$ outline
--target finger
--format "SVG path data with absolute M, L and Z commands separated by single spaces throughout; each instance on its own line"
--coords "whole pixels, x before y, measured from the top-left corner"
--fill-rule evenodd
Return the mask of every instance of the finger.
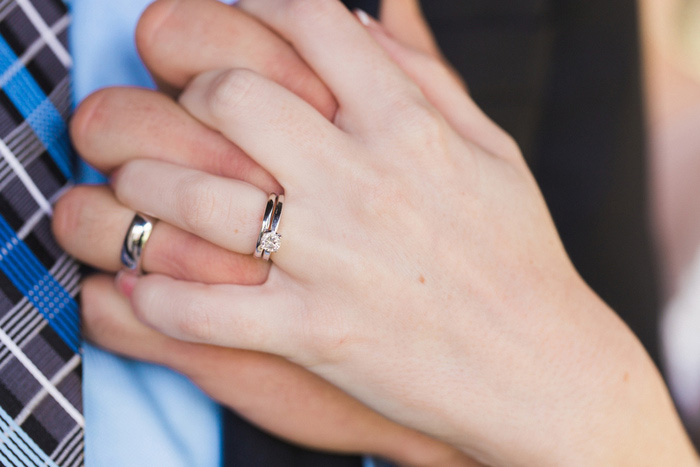
M 346 148 L 349 138 L 305 102 L 282 87 L 249 70 L 238 69 L 213 71 L 196 77 L 180 97 L 181 104 L 196 118 L 220 132 L 234 142 L 268 171 L 288 190 L 291 185 L 300 185 L 308 181 L 308 172 L 328 154 L 332 154 L 342 146 L 337 143 L 344 141 Z
M 389 425 L 387 421 L 316 376 L 281 358 L 266 354 L 191 343 L 171 338 L 145 325 L 136 319 L 126 298 L 118 292 L 111 276 L 94 276 L 85 280 L 82 295 L 82 323 L 85 337 L 98 346 L 127 357 L 168 366 L 190 378 L 212 397 L 275 434 L 324 449 L 338 448 L 346 452 L 353 449 L 373 451 L 374 444 L 362 433 L 367 433 L 369 427 Z M 301 420 L 313 420 L 317 415 L 327 429 L 315 430 L 316 423 L 300 423 Z
M 104 275 L 95 275 L 84 280 L 81 295 L 81 306 L 83 333 L 86 339 L 101 347 L 124 356 L 131 358 L 165 365 L 183 373 L 208 390 L 215 389 L 216 381 L 226 377 L 239 377 L 245 375 L 254 379 L 255 373 L 266 374 L 271 367 L 281 370 L 280 363 L 285 361 L 278 357 L 219 347 L 201 345 L 175 339 L 157 331 L 138 320 L 132 311 L 129 300 L 116 288 L 114 276 Z M 236 385 L 225 385 L 225 392 L 218 388 L 214 391 L 221 401 L 234 406 L 244 405 L 253 394 L 242 397 L 241 392 L 245 393 L 245 388 Z M 219 367 L 227 364 L 227 371 Z M 228 364 L 225 360 L 230 360 L 232 364 Z M 237 391 L 230 391 L 233 386 Z
M 140 19 L 136 32 L 136 44 L 145 63 L 157 80 L 171 88 L 182 89 L 195 76 L 205 71 L 224 68 L 247 68 L 267 77 L 295 93 L 312 105 L 323 115 L 331 120 L 337 106 L 332 94 L 290 45 L 267 27 L 241 10 L 214 0 L 158 0 L 148 7 Z
M 451 66 L 442 53 L 430 27 L 425 18 L 418 0 L 382 0 L 381 6 L 379 27 L 385 31 L 388 35 L 404 46 L 415 51 L 420 52 L 436 59 L 444 65 L 464 90 L 468 91 L 468 86 L 456 70 Z M 370 18 L 370 22 L 377 23 Z
M 350 115 L 349 121 L 372 123 L 381 122 L 393 112 L 394 99 L 402 101 L 408 98 L 420 99 L 419 94 L 407 77 L 392 63 L 341 2 L 324 0 L 242 0 L 238 6 L 271 27 L 292 44 L 301 56 L 329 88 L 338 101 L 342 115 Z
M 80 186 L 69 191 L 58 202 L 55 208 L 53 220 L 54 233 L 60 245 L 69 253 L 81 261 L 104 271 L 116 272 L 122 268 L 120 256 L 123 240 L 134 215 L 134 211 L 119 203 L 111 190 L 104 186 Z M 260 284 L 266 279 L 268 269 L 264 263 L 256 260 L 251 256 L 238 254 L 224 249 L 164 222 L 157 222 L 143 252 L 142 269 L 148 272 L 166 274 L 177 279 L 215 283 Z
M 73 143 L 78 151 L 85 160 L 102 172 L 108 174 L 128 161 L 137 158 L 150 158 L 186 166 L 213 174 L 242 180 L 272 192 L 279 191 L 279 186 L 271 176 L 240 149 L 217 132 L 208 128 L 195 119 L 173 100 L 158 92 L 135 88 L 107 88 L 93 94 L 81 103 L 71 121 L 70 129 Z
M 434 56 L 406 46 L 390 35 L 382 25 L 369 17 L 363 17 L 362 20 L 372 36 L 411 79 L 418 85 L 428 101 L 437 109 L 454 129 L 464 138 L 478 145 L 496 155 L 521 162 L 521 156 L 516 144 L 510 136 L 487 116 L 483 112 L 465 91 L 463 84 L 450 68 Z
M 174 339 L 156 331 L 137 320 L 126 297 L 118 292 L 112 276 L 100 275 L 87 278 L 83 284 L 81 298 L 83 334 L 91 342 L 114 353 L 131 358 L 167 366 L 185 375 L 214 399 L 236 411 L 252 422 L 281 437 L 312 447 L 334 451 L 372 453 L 387 457 L 399 462 L 411 462 L 418 465 L 472 465 L 459 462 L 445 463 L 449 459 L 462 459 L 454 449 L 385 419 L 317 376 L 281 358 L 267 354 L 213 346 L 195 344 Z M 383 433 L 382 439 L 377 438 L 376 433 Z
M 259 189 L 243 182 L 222 177 L 218 177 L 183 167 L 152 160 L 136 160 L 126 164 L 111 180 L 117 199 L 123 204 L 134 210 L 164 221 L 231 251 L 249 255 L 254 252 L 268 195 Z
M 130 311 L 130 305 L 127 299 L 117 291 L 114 285 L 114 277 L 107 275 L 95 275 L 85 279 L 82 284 L 81 295 L 81 320 L 83 336 L 89 341 L 95 343 L 101 347 L 128 357 L 146 361 L 158 362 L 162 360 L 162 355 L 170 355 L 172 339 L 138 322 Z
M 135 315 L 142 322 L 164 334 L 183 341 L 273 353 L 285 357 L 295 355 L 297 339 L 294 330 L 300 323 L 292 317 L 297 316 L 301 307 L 296 297 L 289 291 L 292 284 L 275 267 L 266 283 L 260 286 L 220 285 L 209 285 L 175 280 L 166 276 L 151 274 L 143 276 L 124 274 L 118 278 L 117 286 L 130 300 Z
M 442 56 L 433 34 L 422 13 L 419 0 L 382 0 L 381 4 L 379 17 L 382 25 L 397 41 L 411 48 L 432 56 L 439 59 Z

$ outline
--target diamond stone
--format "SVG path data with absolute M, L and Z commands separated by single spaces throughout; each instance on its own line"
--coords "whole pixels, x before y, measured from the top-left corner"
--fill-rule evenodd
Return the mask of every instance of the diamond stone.
M 278 251 L 280 247 L 281 241 L 281 235 L 274 232 L 264 232 L 261 238 L 260 245 L 261 250 L 273 253 Z

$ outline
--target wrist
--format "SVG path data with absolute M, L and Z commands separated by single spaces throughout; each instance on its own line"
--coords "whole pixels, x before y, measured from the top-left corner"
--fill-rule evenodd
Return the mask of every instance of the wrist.
M 697 466 L 699 461 L 688 435 L 684 429 L 663 379 L 660 373 L 637 338 L 609 307 L 590 291 L 594 298 L 580 301 L 586 305 L 582 312 L 596 317 L 597 328 L 589 345 L 597 351 L 590 355 L 591 359 L 580 362 L 581 386 L 586 390 L 579 393 L 579 397 L 588 397 L 574 406 L 576 410 L 569 427 L 562 423 L 560 434 L 575 433 L 566 449 L 557 452 L 556 465 L 654 465 Z
M 468 428 L 474 422 L 453 403 L 442 413 L 452 428 L 451 441 L 465 452 L 489 465 L 652 465 L 697 466 L 698 459 L 680 421 L 662 378 L 640 342 L 614 312 L 578 278 L 537 300 L 536 319 L 546 323 L 536 333 L 536 343 L 530 330 L 527 335 L 510 334 L 508 346 L 513 363 L 510 376 L 502 375 L 496 381 L 507 386 L 500 387 L 490 384 L 487 399 L 498 403 L 490 408 L 490 418 L 480 420 L 477 433 Z

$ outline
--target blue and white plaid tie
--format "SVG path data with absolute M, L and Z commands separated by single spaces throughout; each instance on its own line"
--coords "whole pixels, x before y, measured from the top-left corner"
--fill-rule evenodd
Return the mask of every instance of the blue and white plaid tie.
M 82 413 L 79 320 L 76 296 L 79 290 L 79 270 L 77 264 L 60 249 L 52 237 L 50 223 L 52 204 L 68 186 L 72 176 L 74 157 L 69 144 L 66 122 L 71 110 L 70 75 L 71 59 L 67 46 L 68 14 L 62 0 L 0 0 L 0 450 L 0 463 L 5 466 L 83 466 L 83 437 L 84 419 Z

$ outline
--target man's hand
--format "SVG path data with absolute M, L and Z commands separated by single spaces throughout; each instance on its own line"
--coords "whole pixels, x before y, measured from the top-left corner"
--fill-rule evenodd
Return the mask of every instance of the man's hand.
M 386 420 L 323 380 L 281 358 L 258 353 L 183 342 L 153 331 L 135 318 L 125 298 L 115 289 L 113 278 L 104 274 L 87 279 L 83 287 L 83 324 L 86 337 L 100 346 L 130 357 L 166 365 L 186 375 L 210 395 L 266 429 L 295 442 L 328 450 L 375 453 L 409 465 L 469 465 L 469 461 L 455 450 L 418 433 Z M 333 119 L 337 106 L 329 90 L 287 43 L 256 20 L 238 10 L 215 1 L 163 0 L 154 3 L 144 14 L 137 31 L 137 44 L 144 60 L 162 89 L 175 96 L 194 76 L 206 70 L 233 67 L 246 67 L 266 76 L 298 94 L 328 118 Z M 134 158 L 152 158 L 247 182 L 268 192 L 280 190 L 276 181 L 239 149 L 216 132 L 200 124 L 165 94 L 139 89 L 122 88 L 99 91 L 82 103 L 72 122 L 71 131 L 76 148 L 86 160 L 108 175 Z M 80 260 L 112 274 L 120 269 L 119 254 L 122 238 L 135 212 L 121 204 L 109 188 L 83 186 L 70 191 L 57 205 L 53 229 L 64 248 Z M 223 249 L 162 221 L 156 225 L 143 258 L 144 270 L 205 283 L 257 284 L 265 280 L 268 269 L 262 262 Z M 427 28 L 419 17 L 416 3 L 388 0 L 383 9 L 388 18 L 406 17 L 402 24 L 394 20 L 396 35 L 412 39 L 419 49 L 436 52 Z

